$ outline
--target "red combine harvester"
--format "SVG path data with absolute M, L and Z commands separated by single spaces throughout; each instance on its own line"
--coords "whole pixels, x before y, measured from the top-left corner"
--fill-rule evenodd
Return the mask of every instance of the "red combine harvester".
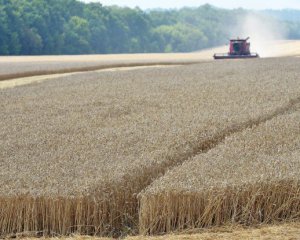
M 219 54 L 214 54 L 214 59 L 230 59 L 249 58 L 259 58 L 259 55 L 256 53 L 251 53 L 250 50 L 250 43 L 246 41 L 250 40 L 249 39 L 249 37 L 245 39 L 234 39 L 230 40 L 230 46 L 229 53 Z

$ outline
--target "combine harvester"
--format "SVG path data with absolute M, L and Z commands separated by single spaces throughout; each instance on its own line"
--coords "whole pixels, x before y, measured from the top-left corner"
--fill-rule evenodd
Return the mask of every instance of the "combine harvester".
M 249 37 L 245 39 L 238 39 L 240 38 L 230 40 L 230 46 L 229 53 L 225 53 L 219 54 L 218 53 L 214 54 L 214 59 L 218 60 L 219 59 L 232 59 L 251 58 L 259 58 L 259 55 L 256 53 L 251 53 L 250 50 L 250 43 L 248 42 L 249 38 Z

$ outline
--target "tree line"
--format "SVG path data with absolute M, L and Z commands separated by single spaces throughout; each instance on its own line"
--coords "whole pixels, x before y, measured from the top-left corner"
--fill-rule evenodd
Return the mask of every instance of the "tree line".
M 143 11 L 138 8 L 105 7 L 98 3 L 84 3 L 77 0 L 0 0 L 0 55 L 22 55 L 65 54 L 121 53 L 154 52 L 188 52 L 218 45 L 225 43 L 230 36 L 230 30 L 247 11 L 242 9 L 232 10 L 219 9 L 209 5 L 204 5 L 197 8 L 184 8 L 177 10 L 159 10 Z M 293 38 L 300 38 L 300 23 L 294 21 L 282 20 L 288 30 L 288 37 Z

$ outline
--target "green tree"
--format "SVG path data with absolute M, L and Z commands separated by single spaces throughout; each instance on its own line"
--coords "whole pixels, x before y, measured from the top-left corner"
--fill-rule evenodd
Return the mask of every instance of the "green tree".
M 239 23 L 249 11 L 241 9 L 233 10 L 220 9 L 207 4 L 196 8 L 184 8 L 177 10 L 163 10 L 143 11 L 139 8 L 105 7 L 98 3 L 87 3 L 77 0 L 0 0 L 0 55 L 37 54 L 73 54 L 96 53 L 124 53 L 147 52 L 182 52 L 193 51 L 226 43 L 231 34 L 238 35 L 238 31 L 233 31 Z M 289 39 L 300 39 L 300 11 L 282 10 L 284 11 L 263 11 L 265 21 L 277 19 L 277 27 L 284 28 Z
M 66 47 L 64 50 L 65 53 L 70 54 L 77 54 L 90 53 L 91 51 L 89 42 L 90 38 L 90 34 L 89 25 L 88 21 L 82 18 L 77 16 L 74 16 L 70 18 L 70 19 L 64 26 L 64 43 Z
M 8 55 L 9 53 L 9 33 L 7 16 L 3 6 L 0 6 L 0 55 Z
M 162 36 L 162 40 L 160 42 L 162 43 L 162 47 L 164 47 L 164 52 L 169 52 L 173 51 L 178 52 L 190 51 L 194 51 L 208 46 L 208 40 L 205 36 L 200 29 L 195 28 L 191 26 L 179 23 L 179 24 L 168 26 L 164 25 L 159 27 L 155 30 L 158 35 Z
M 108 22 L 108 13 L 107 9 L 103 8 L 102 5 L 96 3 L 92 3 L 88 5 L 87 5 L 84 11 L 84 15 L 85 19 L 89 22 L 90 38 L 90 46 L 92 50 L 92 52 L 97 53 L 107 53 L 109 48 L 110 43 L 108 35 L 107 22 Z
M 4 54 L 8 54 L 13 55 L 22 54 L 21 50 L 22 44 L 20 40 L 19 34 L 21 27 L 20 28 L 22 21 L 20 15 L 20 13 L 17 2 L 14 0 L 0 0 L 0 5 L 2 9 L 2 14 L 1 23 L 3 34 L 1 37 L 2 41 L 5 44 L 2 48 L 6 51 L 2 53 Z

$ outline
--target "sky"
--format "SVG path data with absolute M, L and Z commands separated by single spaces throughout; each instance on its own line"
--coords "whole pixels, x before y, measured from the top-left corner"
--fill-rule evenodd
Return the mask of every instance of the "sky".
M 104 5 L 114 5 L 134 7 L 138 6 L 143 9 L 156 8 L 166 8 L 164 9 L 173 8 L 180 8 L 186 6 L 194 7 L 202 5 L 206 3 L 219 7 L 224 8 L 238 8 L 240 7 L 248 9 L 281 9 L 285 8 L 296 9 L 300 9 L 300 0 L 81 0 L 87 2 L 100 2 Z

